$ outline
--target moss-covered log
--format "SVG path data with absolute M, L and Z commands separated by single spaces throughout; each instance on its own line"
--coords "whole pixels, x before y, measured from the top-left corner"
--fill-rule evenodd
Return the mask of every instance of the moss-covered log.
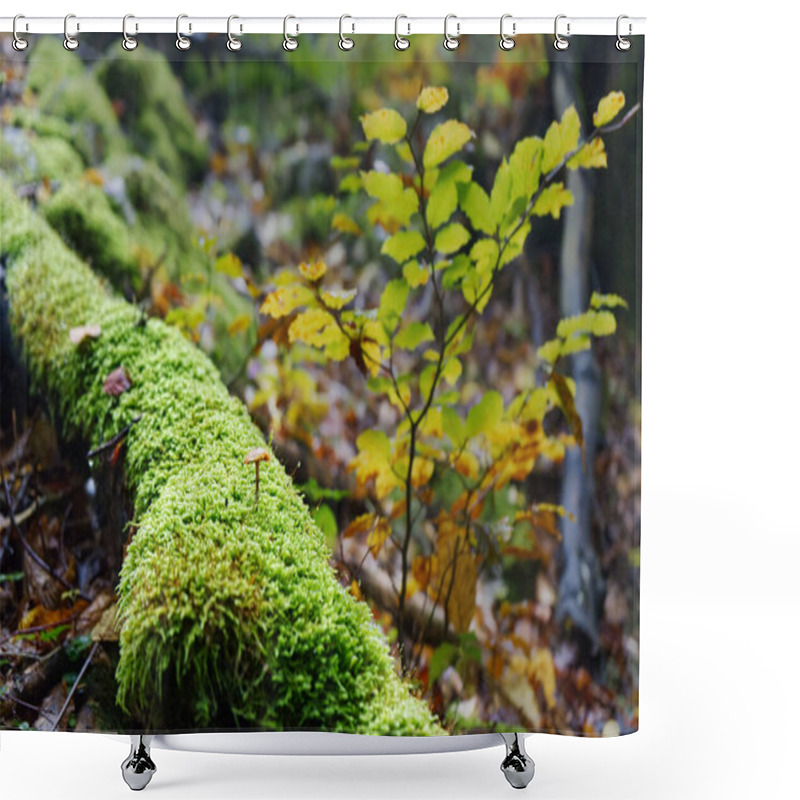
M 120 660 L 117 672 L 119 701 L 148 729 L 259 728 L 306 728 L 381 734 L 423 735 L 441 733 L 428 710 L 397 675 L 387 644 L 366 606 L 340 586 L 329 564 L 325 544 L 285 471 L 274 458 L 261 466 L 259 500 L 256 506 L 254 471 L 242 458 L 264 442 L 242 404 L 227 393 L 210 361 L 172 328 L 154 319 L 142 326 L 137 309 L 110 296 L 99 279 L 6 184 L 0 180 L 0 249 L 5 258 L 12 328 L 21 343 L 35 386 L 48 397 L 66 434 L 90 441 L 106 440 L 138 418 L 125 439 L 124 468 L 135 499 L 135 531 L 123 565 L 119 590 Z M 123 366 L 132 386 L 117 398 L 106 394 L 102 386 L 110 371 Z M 80 325 L 99 325 L 101 335 L 73 344 L 68 331 Z

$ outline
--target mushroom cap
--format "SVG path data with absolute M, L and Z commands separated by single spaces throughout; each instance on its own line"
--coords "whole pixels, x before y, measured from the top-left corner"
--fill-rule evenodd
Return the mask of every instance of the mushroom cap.
M 244 464 L 249 464 L 264 461 L 269 461 L 271 457 L 270 452 L 265 448 L 259 447 L 253 449 L 246 454 L 244 458 Z

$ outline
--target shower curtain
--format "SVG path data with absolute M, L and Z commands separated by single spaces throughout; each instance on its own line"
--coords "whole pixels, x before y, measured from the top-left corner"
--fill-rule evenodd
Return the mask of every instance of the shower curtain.
M 194 36 L 184 51 L 167 35 L 143 37 L 134 50 L 121 47 L 119 36 L 86 33 L 71 52 L 56 35 L 34 37 L 24 52 L 0 37 L 0 249 L 2 360 L 0 364 L 0 728 L 133 732 L 308 730 L 419 736 L 517 730 L 613 736 L 638 728 L 639 491 L 640 487 L 642 37 L 621 53 L 613 36 L 575 37 L 560 51 L 549 36 L 518 36 L 513 49 L 498 49 L 496 36 L 466 36 L 450 51 L 439 36 L 418 35 L 400 52 L 389 37 L 360 35 L 348 51 L 332 36 L 301 35 L 294 51 L 271 36 L 244 36 L 242 49 L 226 49 L 223 36 Z

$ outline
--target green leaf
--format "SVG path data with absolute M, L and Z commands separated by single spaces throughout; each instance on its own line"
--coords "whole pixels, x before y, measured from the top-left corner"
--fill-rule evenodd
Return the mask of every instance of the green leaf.
M 329 549 L 333 550 L 335 546 L 338 533 L 338 527 L 335 515 L 331 509 L 327 504 L 322 504 L 312 511 L 314 521 L 324 536 Z
M 455 182 L 451 180 L 443 181 L 439 179 L 432 189 L 427 202 L 426 215 L 429 226 L 434 230 L 446 223 L 456 209 L 458 201 L 458 194 Z
M 591 339 L 585 335 L 575 335 L 577 336 L 572 336 L 565 340 L 561 346 L 560 351 L 560 356 L 567 356 L 577 352 L 588 350 L 591 346 Z
M 350 173 L 343 177 L 339 184 L 339 191 L 343 193 L 353 193 L 359 191 L 362 187 L 362 177 L 357 173 Z
M 369 140 L 376 140 L 388 144 L 394 144 L 405 137 L 408 128 L 404 119 L 395 109 L 382 109 L 363 115 L 360 119 L 365 136 Z
M 214 266 L 215 270 L 224 274 L 232 278 L 237 278 L 242 276 L 242 264 L 240 259 L 234 254 L 229 252 L 216 259 Z
M 429 324 L 416 321 L 411 323 L 397 333 L 393 340 L 393 346 L 409 350 L 413 350 L 422 343 L 435 340 L 434 334 Z
M 542 172 L 546 174 L 562 162 L 569 153 L 577 148 L 580 134 L 580 120 L 574 106 L 572 104 L 564 113 L 560 123 L 554 121 L 549 127 L 544 140 L 544 152 L 542 164 Z
M 360 173 L 364 188 L 368 195 L 374 198 L 389 203 L 394 202 L 402 195 L 404 188 L 401 178 L 397 174 L 380 172 L 374 171 L 363 171 Z
M 491 235 L 495 233 L 496 227 L 493 223 L 489 197 L 483 188 L 478 183 L 470 182 L 459 187 L 459 204 L 475 230 Z
M 446 406 L 442 408 L 442 423 L 444 431 L 455 447 L 460 447 L 466 438 L 466 428 L 464 423 L 457 411 L 451 406 Z
M 595 312 L 594 322 L 592 328 L 592 333 L 596 336 L 604 336 L 613 334 L 616 330 L 616 317 L 609 311 L 604 310 Z
M 620 307 L 629 308 L 627 303 L 621 296 L 614 294 L 601 294 L 593 291 L 590 302 L 590 306 L 595 309 L 598 309 L 603 307 L 612 308 L 622 306 Z
M 440 169 L 437 180 L 444 183 L 451 182 L 458 185 L 470 182 L 472 176 L 473 168 L 460 160 L 454 159 Z
M 454 253 L 463 247 L 470 240 L 470 233 L 459 223 L 453 223 L 440 230 L 435 239 L 435 247 L 436 251 L 446 255 Z
M 499 256 L 499 248 L 497 243 L 494 239 L 484 238 L 476 242 L 471 249 L 470 253 L 470 257 L 474 263 L 479 276 L 483 276 L 490 275 L 494 270 L 498 262 Z
M 525 242 L 531 230 L 531 226 L 529 222 L 525 222 L 509 241 L 503 251 L 499 266 L 502 267 L 509 263 L 519 256 L 523 250 Z
M 400 317 L 405 309 L 409 291 L 408 285 L 404 279 L 396 279 L 388 282 L 381 296 L 378 312 L 378 318 L 389 331 L 393 331 L 397 327 Z
M 386 240 L 383 244 L 381 252 L 393 258 L 398 264 L 402 264 L 421 251 L 425 246 L 425 241 L 422 235 L 417 231 L 412 230 L 410 231 L 401 231 Z
M 552 364 L 553 364 L 557 361 L 561 354 L 562 341 L 557 338 L 548 341 L 538 348 L 537 354 L 540 359 Z
M 462 372 L 462 365 L 460 361 L 456 356 L 446 361 L 442 369 L 442 377 L 452 386 L 456 383 Z
M 444 672 L 454 661 L 458 651 L 456 645 L 447 642 L 443 642 L 434 652 L 429 663 L 428 681 L 431 686 L 441 677 Z
M 436 368 L 434 364 L 429 364 L 421 371 L 419 382 L 419 386 L 420 394 L 424 402 L 429 397 L 433 387 L 433 383 L 436 372 Z
M 415 259 L 406 263 L 403 267 L 403 276 L 411 288 L 415 288 L 426 285 L 429 279 L 429 270 L 419 264 Z
M 504 159 L 501 164 L 496 173 L 490 196 L 490 209 L 491 217 L 495 224 L 499 226 L 508 211 L 511 199 L 510 195 L 512 182 L 512 176 L 508 162 Z
M 466 436 L 470 438 L 490 430 L 501 420 L 503 411 L 503 403 L 501 395 L 495 389 L 486 392 L 479 402 L 469 410 L 466 423 Z
M 435 167 L 460 150 L 472 137 L 472 132 L 465 124 L 454 120 L 449 120 L 436 126 L 430 135 L 426 144 L 423 156 L 423 164 L 426 169 Z
M 450 264 L 445 270 L 442 279 L 442 285 L 444 289 L 449 290 L 457 287 L 460 282 L 463 278 L 473 267 L 469 257 L 463 254 L 459 254 L 454 258 Z
M 538 137 L 528 137 L 517 142 L 513 152 L 509 159 L 509 165 L 512 177 L 511 196 L 515 198 L 523 197 L 527 203 L 538 188 L 541 172 L 541 165 L 543 153 L 543 140 Z
M 569 190 L 564 188 L 563 183 L 559 182 L 551 185 L 544 189 L 534 205 L 533 214 L 540 216 L 551 215 L 554 219 L 559 219 L 562 208 L 573 204 L 574 199 L 572 194 Z
M 593 115 L 593 123 L 597 129 L 608 124 L 616 117 L 625 105 L 625 97 L 623 92 L 617 91 L 612 91 L 600 100 L 597 110 Z

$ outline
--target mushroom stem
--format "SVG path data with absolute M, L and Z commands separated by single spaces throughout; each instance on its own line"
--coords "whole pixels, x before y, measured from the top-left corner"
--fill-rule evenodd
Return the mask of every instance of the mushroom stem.
M 255 504 L 258 508 L 259 488 L 259 474 L 260 462 L 256 462 L 255 467 Z

